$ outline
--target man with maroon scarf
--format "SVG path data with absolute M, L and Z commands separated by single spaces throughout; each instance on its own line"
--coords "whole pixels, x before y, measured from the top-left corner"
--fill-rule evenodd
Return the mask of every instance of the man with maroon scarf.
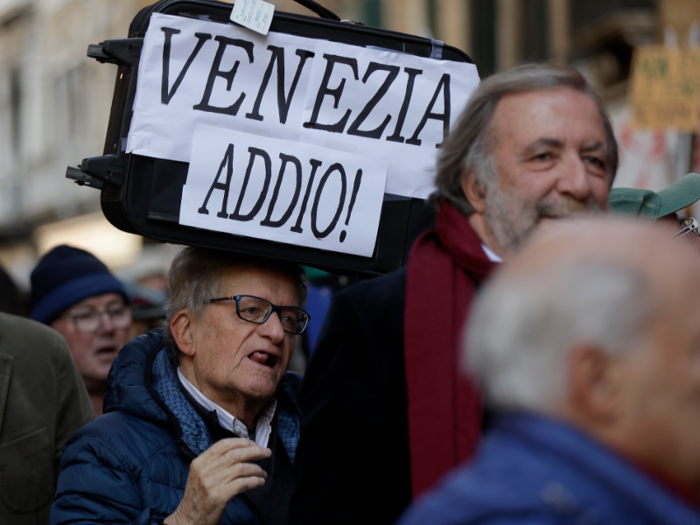
M 490 77 L 479 86 L 444 146 L 437 166 L 436 191 L 431 199 L 437 210 L 436 227 L 422 235 L 414 244 L 407 267 L 381 278 L 362 283 L 335 296 L 299 396 L 303 411 L 300 444 L 296 460 L 297 486 L 292 503 L 290 524 L 385 524 L 393 522 L 414 497 L 422 493 L 450 469 L 472 456 L 481 434 L 482 400 L 474 385 L 461 378 L 458 363 L 462 324 L 478 289 L 498 262 L 506 261 L 540 224 L 586 212 L 606 209 L 608 194 L 617 166 L 617 148 L 609 120 L 600 101 L 581 75 L 572 68 L 530 64 Z

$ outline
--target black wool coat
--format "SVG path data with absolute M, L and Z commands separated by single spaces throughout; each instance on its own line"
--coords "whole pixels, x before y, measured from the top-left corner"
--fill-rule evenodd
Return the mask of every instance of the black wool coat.
M 299 398 L 302 411 L 301 438 L 295 464 L 297 483 L 292 500 L 290 525 L 391 524 L 411 501 L 406 387 L 403 342 L 406 269 L 402 268 L 390 274 L 357 284 L 335 295 L 305 376 Z

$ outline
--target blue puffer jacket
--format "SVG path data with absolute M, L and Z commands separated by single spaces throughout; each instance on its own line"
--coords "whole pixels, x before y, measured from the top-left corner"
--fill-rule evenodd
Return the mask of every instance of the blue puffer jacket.
M 214 443 L 202 419 L 181 393 L 176 373 L 159 330 L 132 340 L 119 354 L 112 367 L 108 381 L 104 415 L 83 427 L 67 442 L 61 464 L 63 469 L 58 481 L 57 495 L 50 513 L 50 524 L 157 524 L 175 510 L 183 497 L 191 461 Z M 278 431 L 286 452 L 293 463 L 298 441 L 299 411 L 290 412 L 279 403 L 277 411 Z M 222 524 L 250 525 L 259 524 L 259 518 L 251 500 L 243 493 L 230 501 L 221 520 Z M 277 395 L 286 395 L 295 407 L 300 375 L 286 372 Z
M 497 417 L 483 440 L 479 453 L 471 463 L 455 471 L 438 487 L 417 501 L 399 522 L 400 525 L 615 525 L 700 525 L 700 513 L 613 452 L 569 425 L 531 414 L 512 413 Z

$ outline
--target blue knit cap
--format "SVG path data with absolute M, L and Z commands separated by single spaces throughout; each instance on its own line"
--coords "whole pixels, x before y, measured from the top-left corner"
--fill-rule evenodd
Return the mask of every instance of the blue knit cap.
M 111 274 L 106 266 L 93 255 L 84 250 L 65 245 L 61 245 L 53 249 L 44 256 L 31 274 L 31 304 L 32 308 L 31 319 L 47 324 L 54 320 L 60 313 L 87 298 L 107 293 L 117 293 L 122 295 L 129 305 L 130 300 L 124 285 Z

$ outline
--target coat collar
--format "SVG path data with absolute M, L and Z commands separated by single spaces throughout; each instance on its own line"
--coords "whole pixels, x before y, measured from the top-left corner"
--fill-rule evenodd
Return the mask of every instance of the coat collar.
M 213 443 L 211 436 L 203 420 L 182 394 L 171 359 L 160 330 L 154 330 L 131 341 L 122 350 L 116 358 L 109 376 L 105 401 L 105 413 L 121 409 L 139 417 L 173 429 L 184 453 L 193 459 Z M 291 372 L 285 372 L 276 397 L 279 401 L 277 414 L 280 429 L 278 433 L 292 462 L 295 456 L 299 433 L 299 411 L 296 394 L 301 382 L 301 376 Z
M 592 480 L 594 479 L 599 487 L 615 497 L 619 504 L 637 508 L 651 518 L 648 523 L 663 523 L 667 525 L 676 525 L 698 523 L 698 514 L 694 506 L 688 504 L 617 453 L 574 427 L 564 422 L 531 413 L 521 412 L 505 412 L 494 416 L 493 424 L 485 440 L 484 449 L 497 434 L 513 437 L 522 443 L 526 443 L 532 455 L 542 454 L 534 457 L 555 457 L 560 465 Z

